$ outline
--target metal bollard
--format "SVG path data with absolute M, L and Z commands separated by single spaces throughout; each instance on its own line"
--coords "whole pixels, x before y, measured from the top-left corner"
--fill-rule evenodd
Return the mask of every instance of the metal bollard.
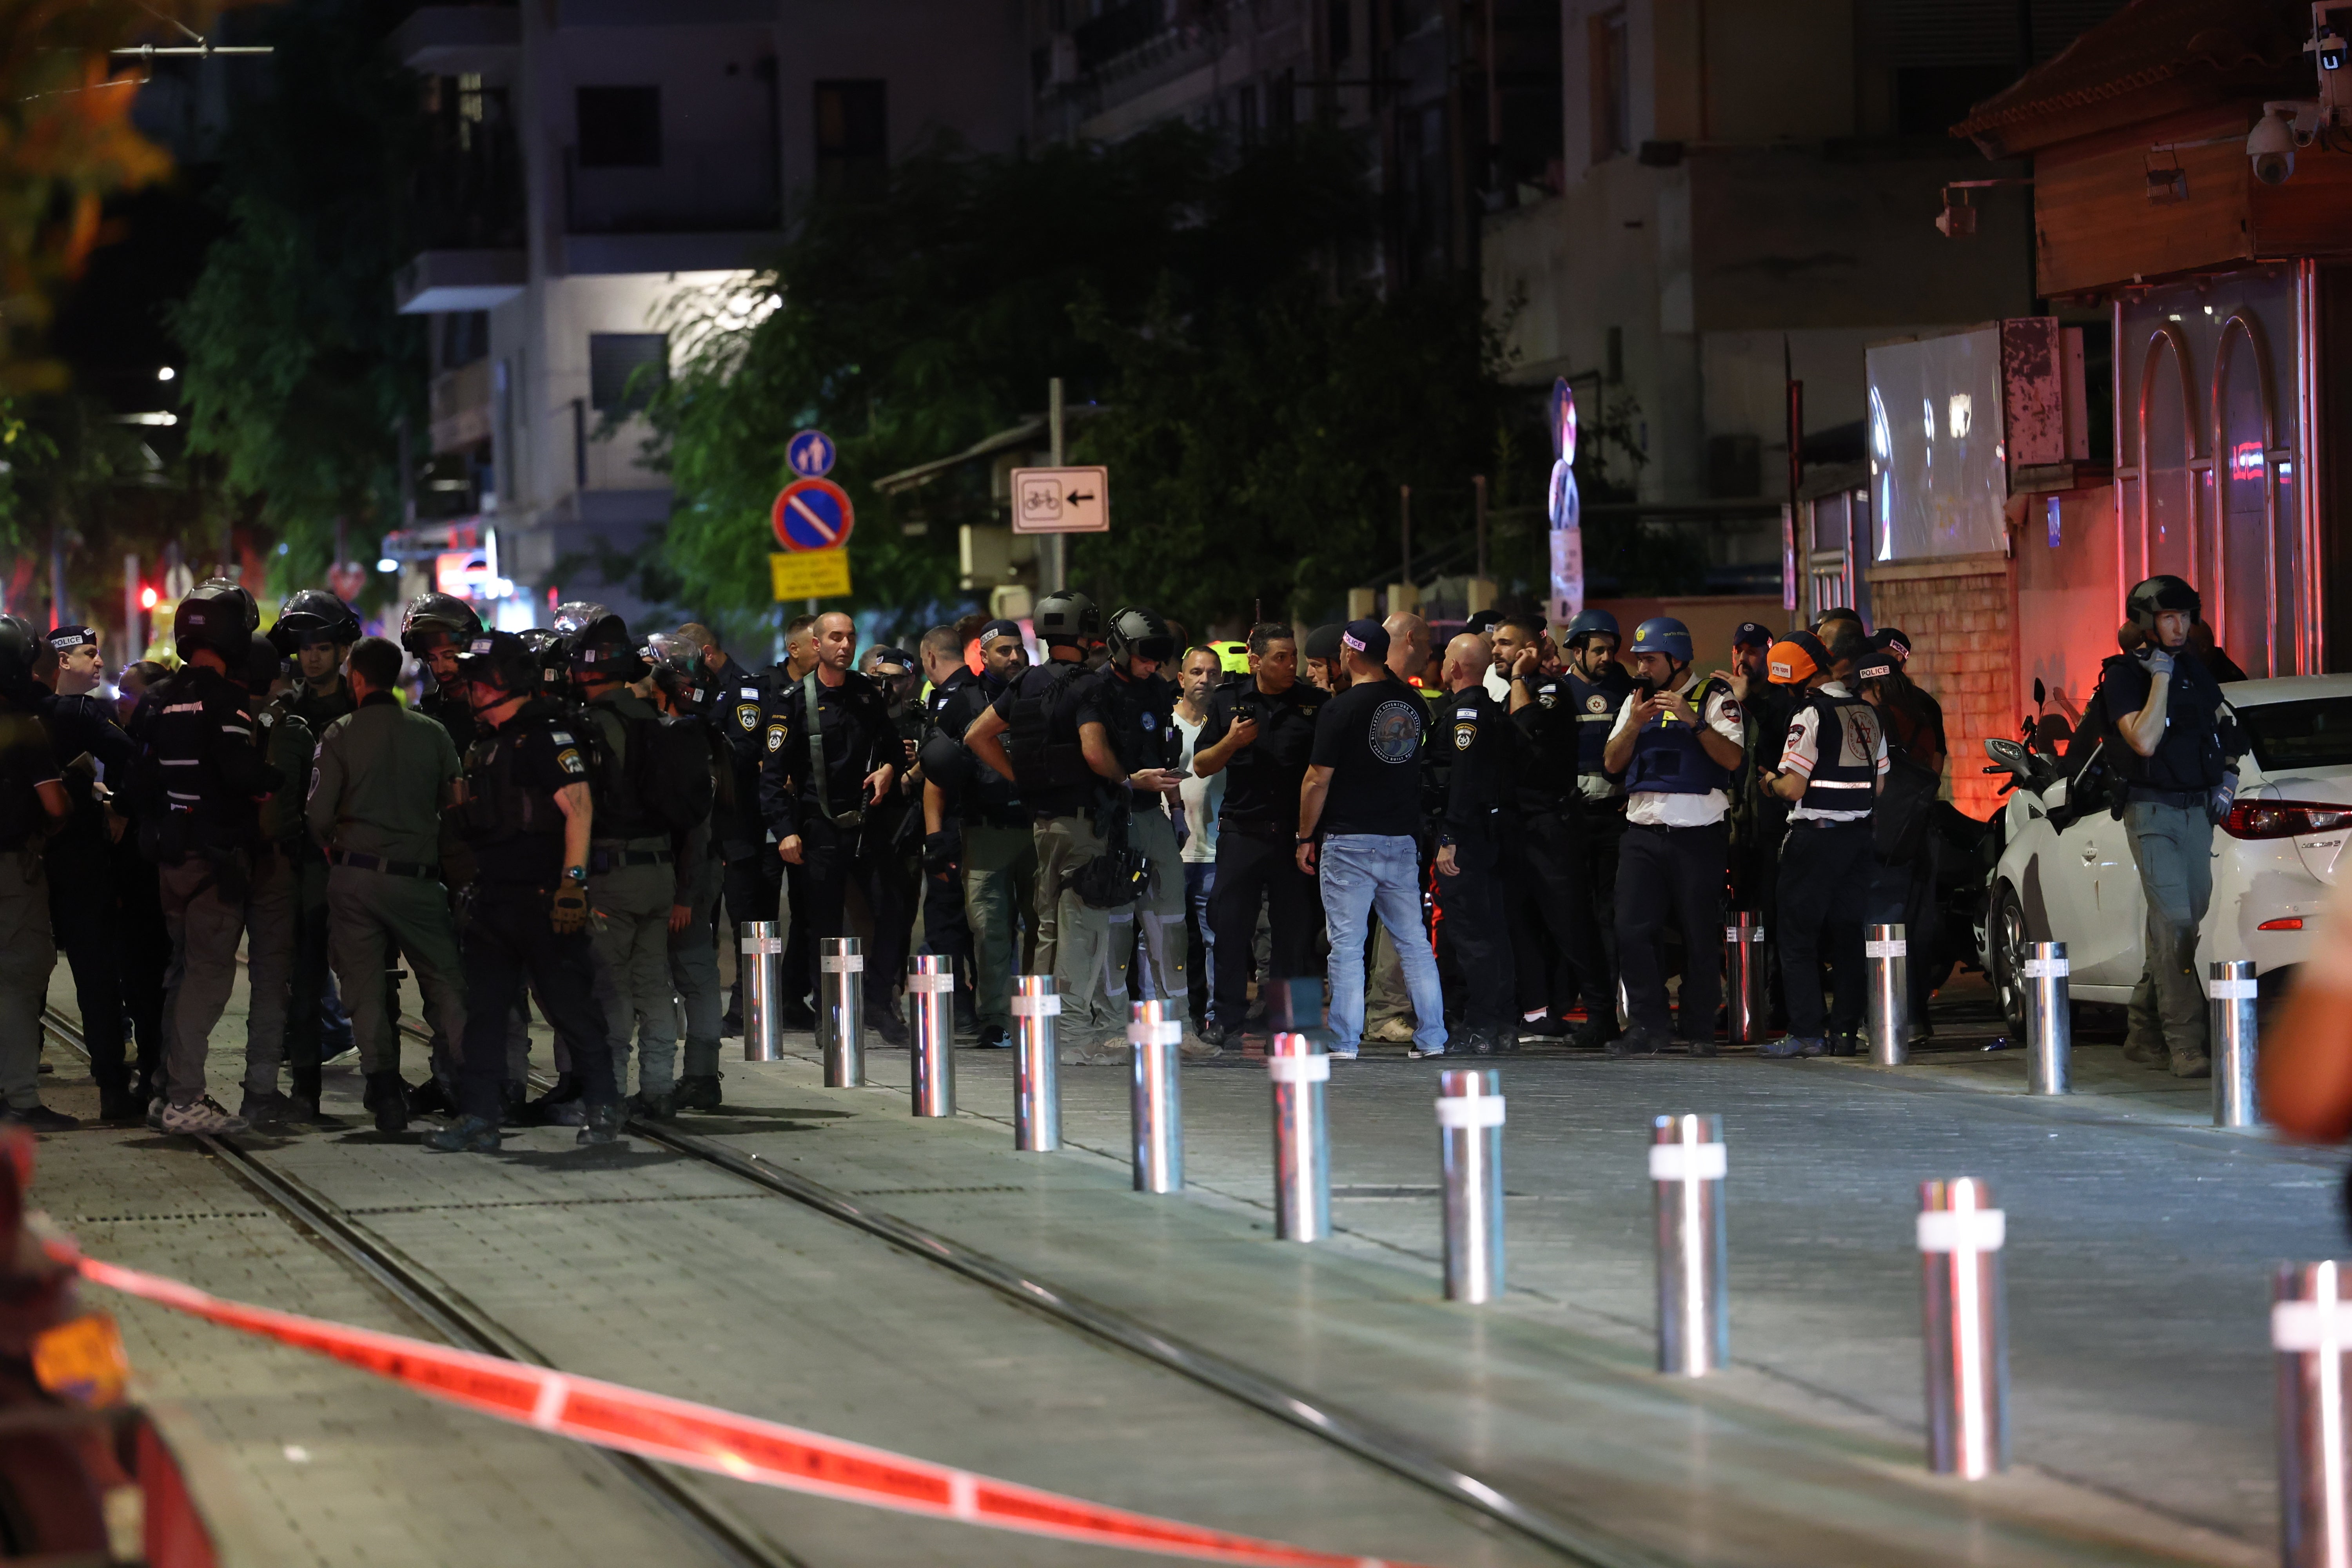
M 1726 929 L 1727 984 L 1725 989 L 1727 1042 L 1733 1046 L 1756 1044 L 1767 1031 L 1764 1026 L 1765 1012 L 1762 996 L 1763 966 L 1760 961 L 1764 931 L 1757 912 L 1736 910 Z
M 920 953 L 909 959 L 906 984 L 907 999 L 911 1004 L 912 1064 L 911 1081 L 912 1114 L 920 1118 L 953 1117 L 956 1108 L 952 1044 L 954 973 L 950 957 Z
M 1871 924 L 1866 928 L 1865 954 L 1868 990 L 1867 1026 L 1874 1065 L 1899 1066 L 1907 1062 L 1907 1044 L 1910 1030 L 1906 935 L 1904 924 Z
M 1675 1375 L 1699 1376 L 1722 1368 L 1728 1362 L 1727 1244 L 1722 1185 L 1728 1165 L 1719 1114 L 1656 1116 L 1648 1158 L 1654 1197 L 1656 1249 L 1658 1371 Z
M 1923 1264 L 1923 1310 L 1930 1471 L 1975 1480 L 2007 1468 L 2008 1443 L 2005 1299 L 2000 1253 L 2005 1238 L 2005 1215 L 1990 1205 L 1990 1188 L 1979 1179 L 1924 1182 L 1916 1233 Z
M 864 1026 L 862 984 L 865 963 L 859 938 L 818 938 L 820 976 L 817 1003 L 817 1035 L 822 1056 L 824 1085 L 829 1088 L 857 1088 L 866 1083 L 863 1067 Z
M 785 946 L 773 921 L 745 921 L 740 939 L 743 1025 L 743 1059 L 748 1062 L 772 1062 L 781 1059 L 782 956 Z
M 2347 1351 L 2352 1349 L 2352 1283 L 2342 1262 L 2276 1265 L 2273 1284 L 2272 1332 L 2276 1369 L 2277 1468 L 2279 1474 L 2283 1568 L 2347 1568 L 2352 1562 L 2352 1456 L 2347 1453 Z
M 1329 1054 L 1306 1033 L 1277 1032 L 1271 1036 L 1266 1061 L 1273 1099 L 1276 1233 L 1278 1238 L 1311 1243 L 1330 1234 L 1327 1087 L 1331 1069 Z
M 1053 975 L 1015 975 L 1009 1003 L 1016 1031 L 1014 1135 L 1016 1151 L 1052 1152 L 1061 1147 L 1055 1021 L 1062 1004 Z
M 2239 1129 L 2261 1124 L 2255 1079 L 2258 1052 L 2258 1015 L 2259 984 L 2253 960 L 2232 960 L 2210 963 L 2209 996 L 2214 1126 Z
M 2065 1095 L 2071 1092 L 2071 1014 L 2069 997 L 2069 966 L 2065 943 L 2054 942 L 2029 943 L 2024 969 L 2027 995 L 2028 1090 L 2032 1095 Z
M 1496 1068 L 1442 1070 L 1435 1108 L 1440 1134 L 1444 1214 L 1445 1298 L 1475 1304 L 1488 1301 L 1504 1290 L 1505 1272 L 1502 1135 L 1506 1110 Z
M 1126 1032 L 1132 1049 L 1131 1110 L 1133 1146 L 1133 1185 L 1139 1191 L 1161 1194 L 1181 1189 L 1184 1183 L 1178 1047 L 1183 1032 L 1180 1001 L 1154 1000 L 1131 1003 L 1131 1021 Z

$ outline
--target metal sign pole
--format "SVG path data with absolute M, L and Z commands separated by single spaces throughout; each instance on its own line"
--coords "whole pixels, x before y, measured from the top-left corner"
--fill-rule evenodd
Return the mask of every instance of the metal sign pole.
M 919 954 L 909 959 L 906 990 L 911 1006 L 912 1059 L 911 1081 L 912 1115 L 927 1118 L 952 1117 L 956 1110 L 952 1037 L 953 960 L 944 955 Z
M 2352 1346 L 2352 1304 L 2342 1263 L 2278 1264 L 2273 1281 L 2272 1334 L 2276 1362 L 2277 1465 L 2282 1520 L 2281 1560 L 2285 1568 L 2346 1568 L 2352 1563 L 2352 1492 L 2347 1492 L 2352 1460 L 2347 1458 L 2347 1348 Z
M 1727 1237 L 1721 1186 L 1728 1166 L 1719 1114 L 1656 1116 L 1649 1155 L 1656 1238 L 1657 1364 L 1661 1373 L 1698 1377 L 1721 1368 L 1728 1362 Z
M 1049 975 L 1015 975 L 1009 1005 L 1016 1028 L 1014 1134 L 1016 1151 L 1054 1152 L 1061 1144 L 1058 1093 L 1055 1019 L 1062 1008 L 1054 976 Z
M 1992 1206 L 1988 1185 L 1978 1179 L 1924 1182 L 1916 1234 L 1923 1265 L 1923 1310 L 1928 1426 L 1928 1466 L 1932 1472 L 1978 1479 L 2007 1468 L 2008 1458 L 2006 1328 L 2001 1251 L 2005 1239 L 2005 1215 Z
M 1271 1037 L 1266 1061 L 1273 1100 L 1276 1229 L 1277 1238 L 1311 1243 L 1330 1234 L 1327 1088 L 1331 1070 L 1329 1055 L 1306 1033 L 1276 1032 Z
M 2242 1129 L 2261 1124 L 2255 1080 L 2258 1048 L 2259 983 L 2253 960 L 2212 961 L 2210 965 L 2209 994 L 2214 1126 Z
M 776 921 L 748 921 L 742 924 L 740 942 L 743 1019 L 743 1059 L 748 1062 L 772 1062 L 781 1059 L 781 969 L 784 942 L 776 933 Z
M 2069 964 L 2064 942 L 2029 943 L 2023 975 L 2027 986 L 2028 1090 L 2032 1095 L 2058 1096 L 2071 1093 L 2071 1015 L 2069 996 Z
M 1880 1066 L 1900 1066 L 1907 1063 L 1907 1046 L 1910 1028 L 1906 932 L 1904 924 L 1871 924 L 1866 929 L 1865 953 L 1868 1005 L 1867 1024 L 1874 1062 Z
M 1475 1304 L 1489 1301 L 1505 1289 L 1502 1135 L 1506 1109 L 1496 1068 L 1442 1070 L 1435 1110 L 1440 1131 L 1445 1298 Z
M 817 1022 L 824 1083 L 827 1088 L 853 1088 L 864 1086 L 863 1058 L 864 1030 L 862 990 L 864 964 L 860 938 L 818 938 L 820 979 Z
M 1184 1184 L 1178 1047 L 1184 1031 L 1178 1003 L 1157 999 L 1131 1003 L 1131 1020 L 1127 1031 L 1132 1052 L 1131 1110 L 1134 1189 L 1157 1194 L 1179 1191 Z

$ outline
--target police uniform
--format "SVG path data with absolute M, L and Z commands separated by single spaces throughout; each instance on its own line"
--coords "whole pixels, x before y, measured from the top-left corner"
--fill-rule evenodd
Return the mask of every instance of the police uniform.
M 1218 809 L 1215 882 L 1210 893 L 1208 920 L 1214 942 L 1228 957 L 1214 968 L 1212 1020 L 1227 1032 L 1242 1029 L 1247 1006 L 1248 962 L 1263 909 L 1270 927 L 1269 963 L 1262 981 L 1317 976 L 1321 969 L 1316 944 L 1321 931 L 1321 906 L 1316 880 L 1297 867 L 1296 843 L 1301 785 L 1307 768 L 1318 719 L 1329 694 L 1301 678 L 1278 694 L 1263 691 L 1255 677 L 1244 676 L 1212 693 L 1207 716 L 1194 746 L 1195 756 L 1223 742 L 1239 716 L 1255 720 L 1258 733 L 1252 742 L 1231 752 L 1220 773 L 1227 784 Z
M 241 1114 L 261 1124 L 285 1121 L 296 1108 L 277 1088 L 289 1035 L 300 887 L 299 859 L 310 849 L 303 822 L 304 799 L 315 752 L 315 735 L 299 717 L 263 699 L 278 662 L 274 654 L 257 643 L 247 687 L 255 710 L 256 740 L 271 772 L 281 781 L 260 805 L 258 839 L 253 857 L 247 915 L 247 1028 Z M 303 1080 L 315 1087 L 318 1068 L 313 1055 Z
M 1711 1054 L 1721 985 L 1722 901 L 1728 837 L 1726 821 L 1732 774 L 1706 752 L 1696 729 L 1663 709 L 1639 728 L 1625 778 L 1626 824 L 1617 876 L 1616 929 L 1622 980 L 1632 1025 L 1644 1036 L 1637 1044 L 1654 1051 L 1668 1037 L 1663 939 L 1670 920 L 1682 933 L 1685 952 L 1676 1032 L 1698 1054 Z M 1680 693 L 1707 730 L 1736 743 L 1741 739 L 1741 710 L 1725 684 L 1687 669 Z M 1621 706 L 1611 736 L 1626 731 L 1637 700 L 1630 694 Z
M 327 897 L 328 864 L 308 833 L 299 835 L 287 846 L 295 880 L 296 906 L 295 943 L 290 971 L 284 1053 L 297 1100 L 305 1098 L 304 1084 L 317 1084 L 330 967 Z M 303 680 L 272 704 L 299 720 L 315 740 L 322 738 L 332 724 L 355 710 L 356 703 L 347 680 L 338 673 L 331 688 L 322 691 Z M 313 1086 L 306 1096 L 314 1102 L 318 1092 Z
M 1504 802 L 1520 775 L 1519 733 L 1505 707 L 1477 685 L 1453 693 L 1440 710 L 1440 742 L 1452 753 L 1444 810 L 1439 823 L 1438 842 L 1454 849 L 1454 872 L 1445 875 L 1441 858 L 1437 884 L 1442 932 L 1450 942 L 1461 981 L 1460 1030 L 1450 1044 L 1475 1053 L 1517 1048 L 1513 935 L 1506 907 L 1504 860 L 1523 858 L 1528 842 L 1523 818 L 1507 830 Z
M 760 799 L 766 826 L 778 842 L 799 837 L 803 860 L 786 867 L 786 881 L 793 890 L 796 925 L 804 924 L 809 938 L 803 982 L 814 988 L 818 940 L 848 935 L 846 900 L 853 880 L 862 889 L 873 917 L 874 942 L 865 957 L 863 987 L 869 1024 L 889 1044 L 904 1043 L 905 1032 L 894 994 L 905 963 L 904 926 L 890 903 L 891 886 L 866 842 L 865 779 L 879 767 L 899 763 L 904 756 L 881 689 L 859 671 L 843 671 L 839 685 L 826 683 L 821 669 L 785 689 L 767 714 Z M 807 710 L 810 692 L 816 698 L 814 728 Z
M 1603 1039 L 1615 1036 L 1620 969 L 1616 916 L 1618 872 L 1627 826 L 1628 801 L 1623 776 L 1606 772 L 1604 758 L 1608 739 L 1633 684 L 1625 666 L 1612 658 L 1596 679 L 1573 669 L 1560 675 L 1561 697 L 1577 721 L 1577 788 L 1585 830 L 1582 839 L 1584 899 L 1591 910 L 1599 957 L 1589 947 L 1575 953 L 1582 993 L 1589 1002 L 1598 989 L 1606 1002 L 1598 1018 L 1604 1026 Z
M 1863 923 L 1872 868 L 1872 817 L 1879 784 L 1889 765 L 1884 724 L 1876 710 L 1838 681 L 1830 681 L 1806 695 L 1795 710 L 1776 771 L 1803 775 L 1806 788 L 1791 811 L 1780 855 L 1778 893 L 1779 953 L 1791 1041 L 1824 1042 L 1832 1054 L 1850 1054 L 1864 1016 Z M 1821 983 L 1823 962 L 1827 962 L 1834 1006 L 1825 1010 Z
M 865 835 L 875 879 L 884 892 L 881 907 L 868 910 L 877 926 L 886 918 L 891 922 L 891 948 L 903 954 L 912 950 L 915 920 L 926 899 L 920 868 L 923 826 L 919 785 L 913 773 L 928 726 L 924 708 L 914 700 L 898 701 L 886 679 L 871 677 L 882 693 L 897 744 L 888 759 L 896 769 L 889 791 L 871 807 Z M 946 952 L 953 959 L 954 991 L 950 1001 L 952 1032 L 969 1036 L 972 1026 L 972 1001 L 968 952 L 931 947 L 927 929 L 925 952 Z M 912 658 L 901 655 L 909 668 L 915 668 Z
M 323 898 L 330 959 L 347 999 L 370 1106 L 388 1131 L 405 1123 L 400 1102 L 400 1040 L 382 979 L 396 952 L 405 954 L 421 989 L 425 1014 L 438 1037 L 456 1042 L 466 1035 L 462 962 L 439 859 L 444 803 L 462 768 L 444 725 L 404 708 L 390 692 L 373 692 L 355 710 L 330 724 L 318 747 L 315 782 L 307 807 L 307 826 L 325 866 Z M 298 1069 L 297 1093 L 306 1089 Z
M 116 721 L 113 704 L 96 693 L 67 696 L 38 689 L 30 694 L 60 769 L 72 810 L 68 821 L 48 840 L 43 856 L 56 942 L 62 947 L 75 981 L 79 1011 L 104 1118 L 117 1121 L 143 1111 L 144 1100 L 134 1093 L 125 1047 L 126 970 L 142 959 L 152 965 L 159 982 L 163 960 L 126 941 L 113 868 L 117 850 L 108 824 L 104 791 L 122 787 L 134 748 Z M 140 1040 L 139 1080 L 150 1089 L 160 1062 L 160 1041 L 151 1027 Z M 51 637 L 53 647 L 84 646 L 80 639 L 60 643 L 59 638 L 84 628 L 62 628 Z
M 1601 755 L 1616 710 L 1596 684 L 1538 672 L 1515 679 L 1515 695 L 1523 699 L 1508 716 L 1523 744 L 1503 802 L 1515 850 L 1502 860 L 1518 1015 L 1523 1021 L 1564 1015 L 1580 997 L 1588 1020 L 1579 1038 L 1590 1045 L 1617 1037 L 1615 970 L 1595 894 L 1590 842 L 1596 835 L 1588 808 L 1588 781 L 1617 804 L 1603 813 L 1611 824 L 1611 879 L 1613 883 L 1615 840 L 1622 836 L 1622 787 L 1601 770 Z
M 37 1078 L 42 1041 L 41 1017 L 56 955 L 42 838 L 50 823 L 39 790 L 61 779 L 51 740 L 22 691 L 13 698 L 0 698 L 0 1096 L 5 1096 L 9 1121 L 29 1121 L 37 1127 L 71 1128 L 75 1121 L 41 1108 Z
M 999 678 L 958 670 L 935 694 L 935 729 L 920 753 L 925 780 L 941 789 L 943 837 L 952 832 L 952 843 L 926 842 L 926 934 L 935 930 L 929 910 L 938 905 L 952 906 L 952 919 L 962 923 L 972 973 L 975 1024 L 983 1042 L 1009 1040 L 1013 1027 L 1009 1001 L 1013 975 L 1026 971 L 1035 923 L 1037 849 L 1030 815 L 1015 784 L 977 762 L 961 738 L 1008 684 Z
M 1065 889 L 1055 970 L 1066 1026 L 1080 1034 L 1116 1035 L 1122 1043 L 1129 1015 L 1129 961 L 1141 944 L 1142 976 L 1152 997 L 1189 1005 L 1190 963 L 1181 853 L 1165 796 L 1104 782 L 1110 792 L 1126 794 L 1128 846 L 1150 867 L 1149 888 L 1134 902 L 1108 909 L 1092 907 L 1073 889 Z M 1160 676 L 1132 678 L 1108 663 L 1071 693 L 1076 724 L 1099 723 L 1123 773 L 1171 767 L 1180 742 L 1171 721 L 1177 689 Z M 1105 849 L 1099 815 L 1094 825 L 1092 853 Z M 1093 855 L 1079 853 L 1066 863 L 1074 875 Z
M 711 721 L 727 741 L 734 808 L 714 825 L 714 842 L 723 862 L 721 893 L 729 921 L 739 933 L 751 922 L 773 922 L 780 919 L 784 871 L 757 806 L 765 719 L 771 702 L 770 676 L 754 673 L 729 656 L 716 672 Z M 740 1033 L 741 1026 L 740 968 L 727 1005 L 725 1033 Z
M 588 931 L 556 931 L 551 904 L 564 877 L 565 818 L 555 798 L 558 790 L 590 780 L 581 747 L 558 703 L 534 697 L 503 723 L 478 735 L 467 756 L 465 803 L 458 816 L 476 866 L 462 940 L 466 1001 L 459 1100 L 463 1113 L 496 1126 L 506 1100 L 509 1021 L 527 984 L 557 1036 L 583 1044 L 571 1054 L 591 1119 L 583 1139 L 616 1125 L 620 1094 L 614 1055 L 589 1044 L 609 1038 Z
M 629 775 L 633 729 L 661 721 L 651 703 L 622 688 L 609 688 L 585 704 L 574 721 L 597 737 L 590 781 L 596 801 L 589 864 L 590 926 L 598 968 L 598 998 L 610 1031 L 608 1042 L 616 1080 L 625 1093 L 633 1037 L 639 1053 L 638 1089 L 648 1100 L 675 1092 L 677 1021 L 669 959 L 668 919 L 677 889 L 677 857 L 669 829 L 637 795 Z
M 1057 646 L 1046 663 L 1023 669 L 990 705 L 1005 725 L 1002 739 L 1022 804 L 1029 809 L 1035 857 L 1034 963 L 1037 972 L 1065 976 L 1060 952 L 1065 885 L 1069 875 L 1103 847 L 1091 820 L 1099 788 L 1105 785 L 1086 763 L 1079 744 L 1074 685 L 1088 677 L 1078 660 L 1057 656 L 1076 650 Z M 1062 1028 L 1076 1033 L 1066 1000 Z M 1084 911 L 1083 902 L 1072 895 L 1071 901 Z
M 678 1104 L 696 1109 L 715 1109 L 719 1103 L 719 1055 L 725 994 L 719 978 L 715 927 L 725 872 L 721 843 L 742 833 L 734 786 L 732 746 L 722 726 L 706 717 L 690 721 L 707 745 L 713 808 L 708 818 L 672 837 L 677 867 L 672 905 L 688 910 L 685 927 L 668 934 L 669 973 L 684 1018 L 683 1065 L 676 1088 Z
M 945 720 L 961 715 L 971 707 L 963 694 L 976 690 L 979 679 L 960 664 L 946 679 L 927 689 L 912 736 L 916 745 L 914 768 L 921 770 L 909 787 L 909 805 L 917 822 L 911 832 L 919 848 L 918 881 L 923 935 L 921 952 L 951 959 L 957 987 L 954 1001 L 958 1029 L 964 1032 L 976 1027 L 976 969 L 971 935 L 956 863 L 961 827 L 952 802 L 942 818 L 942 836 L 936 841 L 925 827 L 921 787 L 931 779 L 929 761 Z M 900 735 L 909 732 L 902 717 Z

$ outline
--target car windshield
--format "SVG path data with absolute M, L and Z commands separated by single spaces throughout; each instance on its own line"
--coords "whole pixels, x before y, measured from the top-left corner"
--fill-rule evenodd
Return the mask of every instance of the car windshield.
M 2266 774 L 2308 768 L 2352 765 L 2352 696 L 2319 700 L 2251 705 L 2236 710 L 2259 765 Z

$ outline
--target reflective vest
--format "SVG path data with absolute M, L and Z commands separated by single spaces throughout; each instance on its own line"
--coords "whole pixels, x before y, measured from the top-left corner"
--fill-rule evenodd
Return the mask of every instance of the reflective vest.
M 1885 731 L 1879 713 L 1861 698 L 1817 690 L 1808 695 L 1802 710 L 1812 711 L 1816 759 L 1799 805 L 1810 812 L 1866 813 L 1874 807 L 1878 752 Z

